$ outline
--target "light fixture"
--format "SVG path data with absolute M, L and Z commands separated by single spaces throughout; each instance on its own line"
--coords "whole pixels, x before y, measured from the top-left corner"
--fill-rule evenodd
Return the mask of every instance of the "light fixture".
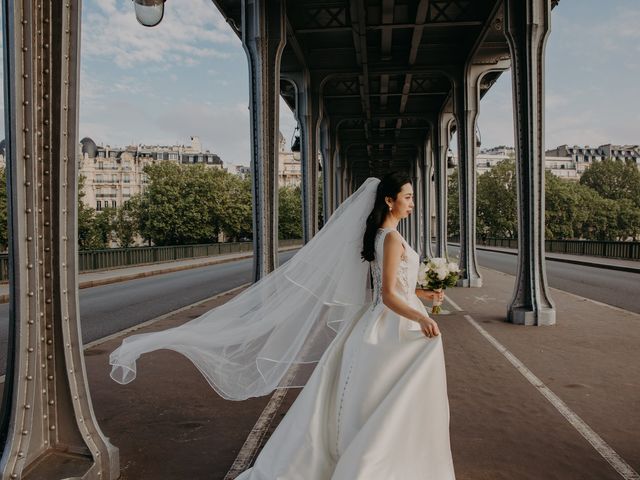
M 158 25 L 162 20 L 164 13 L 164 6 L 165 0 L 133 0 L 136 18 L 141 25 L 148 27 L 152 27 Z

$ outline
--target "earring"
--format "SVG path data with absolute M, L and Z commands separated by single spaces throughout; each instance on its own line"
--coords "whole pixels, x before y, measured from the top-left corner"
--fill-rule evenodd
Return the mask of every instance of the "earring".
M 392 207 L 390 205 L 389 207 L 389 211 L 392 211 Z

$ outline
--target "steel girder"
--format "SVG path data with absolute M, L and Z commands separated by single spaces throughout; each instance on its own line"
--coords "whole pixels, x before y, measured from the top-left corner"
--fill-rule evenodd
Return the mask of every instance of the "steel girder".
M 285 0 L 242 0 L 242 44 L 248 58 L 250 98 L 252 191 L 254 204 L 253 215 L 253 280 L 258 280 L 276 268 L 278 264 L 278 159 L 280 75 L 280 60 L 286 41 Z
M 313 91 L 310 77 L 307 71 L 297 73 L 288 73 L 281 78 L 291 82 L 296 88 L 295 113 L 300 129 L 301 174 L 302 178 L 302 220 L 303 242 L 307 243 L 317 232 L 318 218 L 318 134 L 319 102 L 317 92 Z
M 434 130 L 434 135 L 436 136 L 434 153 L 436 157 L 434 161 L 434 175 L 436 223 L 436 235 L 435 254 L 437 257 L 448 258 L 447 247 L 447 242 L 448 194 L 447 155 L 451 138 L 451 130 L 454 119 L 453 111 L 444 108 L 437 116 L 437 121 Z
M 59 477 L 79 479 L 116 479 L 119 475 L 118 452 L 101 432 L 94 416 L 87 383 L 80 330 L 77 283 L 77 138 L 80 19 L 80 1 L 5 0 L 3 4 L 5 51 L 7 158 L 9 186 L 10 258 L 10 326 L 9 357 L 3 402 L 1 479 L 49 478 L 53 471 Z
M 544 155 L 544 56 L 546 40 L 550 30 L 551 5 L 549 0 L 531 0 L 527 2 L 516 0 L 505 0 L 506 27 L 505 31 L 511 53 L 513 86 L 515 98 L 514 107 L 518 212 L 518 263 L 515 290 L 508 307 L 508 320 L 513 323 L 528 325 L 554 325 L 556 320 L 555 307 L 548 292 L 545 265 L 545 215 L 544 196 L 545 178 Z

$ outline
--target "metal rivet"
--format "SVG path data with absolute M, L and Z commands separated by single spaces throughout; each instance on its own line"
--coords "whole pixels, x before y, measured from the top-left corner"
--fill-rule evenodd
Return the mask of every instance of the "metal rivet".
M 28 320 L 28 324 L 33 325 L 34 324 L 34 320 Z
M 34 379 L 33 378 L 31 375 L 27 375 L 26 378 L 26 380 L 30 381 Z
M 48 380 L 52 381 L 54 379 L 53 375 L 49 375 L 48 378 Z
M 32 353 L 34 351 L 33 347 L 29 347 L 27 350 L 28 352 Z
M 51 429 L 52 431 L 56 429 L 55 425 L 51 425 L 50 427 L 50 431 Z
M 48 345 L 51 345 L 53 343 L 52 339 L 48 339 L 47 342 Z
M 28 404 L 25 404 L 24 406 L 25 410 L 26 408 L 27 410 L 31 408 L 32 407 Z
M 52 354 L 48 354 L 47 357 L 48 360 L 52 360 L 53 359 L 53 355 Z
M 28 430 L 24 430 L 20 433 L 22 433 L 22 435 L 28 435 L 29 431 Z

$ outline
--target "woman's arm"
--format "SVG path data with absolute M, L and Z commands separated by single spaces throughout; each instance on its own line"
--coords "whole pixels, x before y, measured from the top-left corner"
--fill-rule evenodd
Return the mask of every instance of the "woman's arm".
M 430 332 L 436 336 L 439 332 L 437 325 L 429 316 L 418 310 L 413 308 L 395 293 L 396 275 L 404 249 L 402 242 L 398 234 L 394 232 L 390 232 L 384 239 L 383 271 L 381 292 L 383 304 L 396 313 L 404 317 L 421 324 L 425 333 Z

